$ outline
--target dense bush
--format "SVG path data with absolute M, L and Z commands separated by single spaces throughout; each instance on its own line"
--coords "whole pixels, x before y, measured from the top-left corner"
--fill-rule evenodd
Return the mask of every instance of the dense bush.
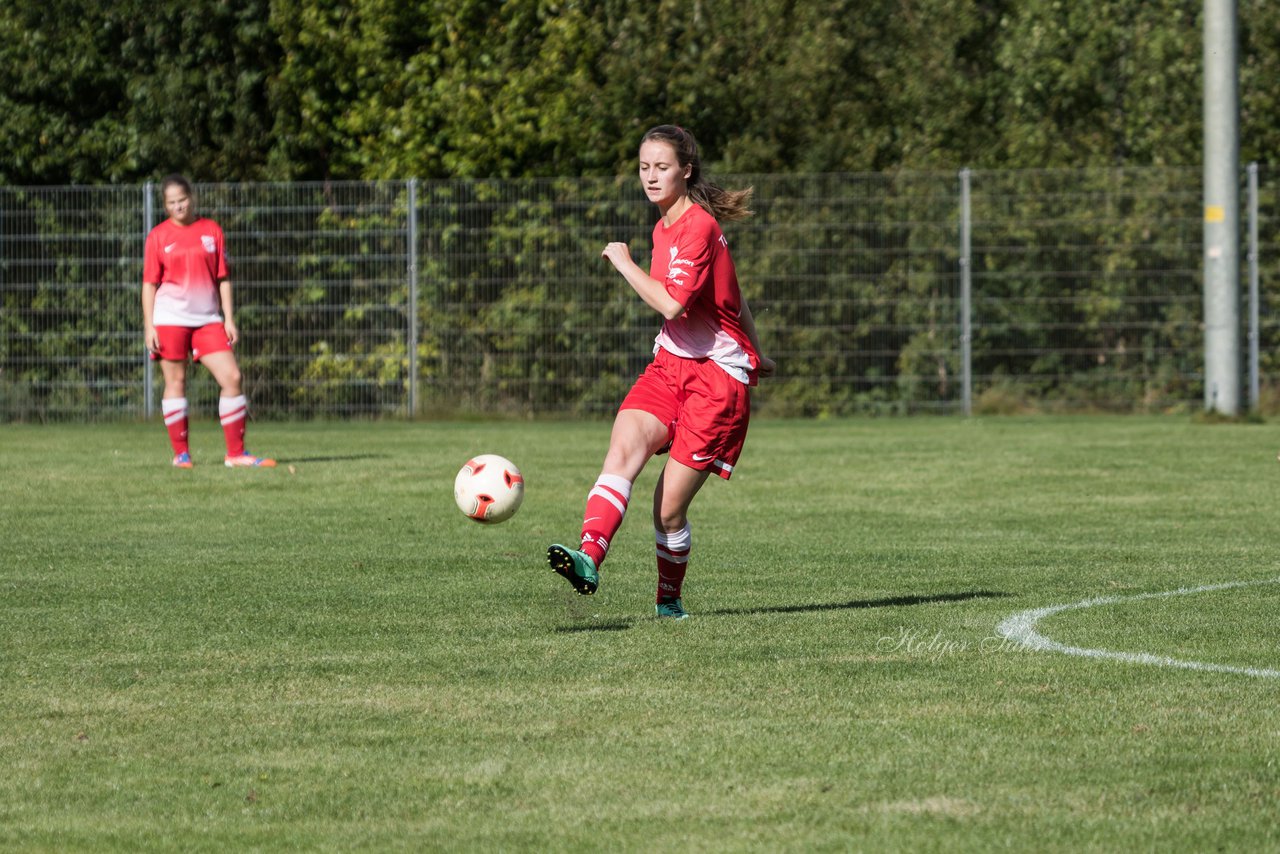
M 696 131 L 710 160 L 725 171 L 779 173 L 1129 165 L 1195 165 L 1201 145 L 1201 3 L 1184 0 L 841 0 L 709 0 L 635 3 L 628 0 L 439 0 L 400 3 L 381 0 L 185 0 L 181 3 L 10 0 L 0 13 L 0 184 L 138 182 L 180 169 L 198 181 L 611 175 L 628 169 L 638 135 L 649 124 L 672 120 Z M 1280 144 L 1280 5 L 1257 0 L 1239 3 L 1242 158 L 1265 161 Z

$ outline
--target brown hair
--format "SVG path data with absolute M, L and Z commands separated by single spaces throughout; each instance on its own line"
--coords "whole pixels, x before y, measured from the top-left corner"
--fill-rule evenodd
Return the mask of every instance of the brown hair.
M 163 179 L 160 186 L 160 191 L 162 197 L 170 186 L 179 186 L 189 196 L 193 196 L 192 185 L 185 176 L 177 173 L 172 173 Z
M 734 221 L 747 218 L 753 213 L 749 208 L 753 187 L 748 187 L 742 190 L 726 190 L 716 185 L 704 176 L 697 144 L 692 133 L 679 126 L 667 124 L 654 127 L 647 131 L 640 142 L 659 141 L 669 143 L 675 152 L 679 165 L 691 167 L 687 185 L 689 197 L 720 221 Z

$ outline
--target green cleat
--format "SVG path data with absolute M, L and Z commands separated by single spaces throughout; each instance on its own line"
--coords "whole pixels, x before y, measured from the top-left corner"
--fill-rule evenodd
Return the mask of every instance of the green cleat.
M 664 598 L 657 602 L 655 606 L 656 613 L 659 618 L 666 618 L 678 620 L 686 619 L 690 616 L 684 608 L 680 598 Z
M 558 544 L 553 544 L 547 550 L 547 559 L 551 568 L 570 582 L 577 592 L 582 595 L 594 594 L 598 587 L 599 576 L 594 561 L 582 551 L 570 549 Z

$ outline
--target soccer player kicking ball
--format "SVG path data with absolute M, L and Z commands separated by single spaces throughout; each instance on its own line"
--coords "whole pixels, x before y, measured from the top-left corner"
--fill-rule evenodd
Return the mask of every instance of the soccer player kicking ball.
M 548 550 L 548 564 L 581 594 L 593 594 L 599 586 L 599 570 L 627 511 L 632 485 L 650 458 L 667 450 L 670 454 L 656 485 L 653 507 L 658 575 L 655 612 L 661 617 L 683 619 L 688 616 L 680 596 L 693 541 L 687 515 L 691 502 L 711 473 L 729 479 L 742 449 L 749 421 L 749 387 L 775 371 L 775 363 L 762 355 L 752 314 L 740 291 L 728 246 L 718 222 L 746 219 L 752 190 L 727 191 L 704 178 L 694 135 L 675 125 L 660 125 L 645 133 L 639 148 L 639 176 L 648 199 L 658 207 L 661 217 L 654 227 L 652 260 L 648 274 L 635 263 L 625 242 L 608 243 L 602 253 L 649 307 L 665 319 L 655 342 L 654 358 L 624 399 L 616 416 L 601 473 L 587 497 L 579 549 L 553 543 Z
M 188 443 L 188 404 L 185 394 L 188 356 L 208 369 L 220 387 L 219 412 L 226 442 L 226 467 L 275 467 L 275 460 L 250 455 L 244 444 L 247 401 L 242 391 L 242 376 L 232 349 L 239 336 L 233 317 L 233 298 L 223 233 L 217 222 L 197 215 L 191 185 L 182 175 L 171 175 L 162 181 L 161 192 L 168 219 L 152 229 L 145 242 L 142 293 L 144 340 L 153 360 L 160 361 L 164 382 L 162 411 L 174 453 L 174 467 L 192 469 Z

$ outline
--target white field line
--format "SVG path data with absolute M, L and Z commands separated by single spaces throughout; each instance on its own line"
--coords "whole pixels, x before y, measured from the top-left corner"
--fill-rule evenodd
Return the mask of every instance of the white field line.
M 1143 653 L 1133 653 L 1071 646 L 1054 641 L 1040 634 L 1035 625 L 1042 619 L 1061 612 L 1127 602 L 1186 595 L 1268 584 L 1280 583 L 1280 578 L 1266 580 L 1233 582 L 1184 588 L 1168 591 L 1125 596 L 1101 597 L 1068 604 L 1056 605 L 1024 611 L 1013 615 L 1000 623 L 996 630 L 1000 636 L 1016 641 L 1031 649 L 1055 652 L 1085 657 L 1192 670 L 1236 674 L 1267 678 L 1280 678 L 1280 670 L 1265 668 L 1243 667 L 1185 660 Z

